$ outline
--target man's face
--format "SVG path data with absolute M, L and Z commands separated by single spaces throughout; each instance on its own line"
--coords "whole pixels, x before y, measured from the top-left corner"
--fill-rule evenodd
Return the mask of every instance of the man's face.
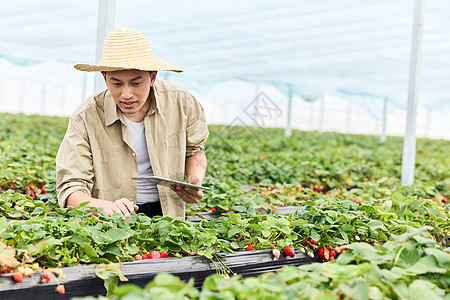
M 107 72 L 103 74 L 106 84 L 115 102 L 125 116 L 129 119 L 135 122 L 139 122 L 143 120 L 147 114 L 151 102 L 146 100 L 149 98 L 150 88 L 153 85 L 156 78 L 156 72 L 152 72 L 136 70 L 122 70 L 120 71 Z

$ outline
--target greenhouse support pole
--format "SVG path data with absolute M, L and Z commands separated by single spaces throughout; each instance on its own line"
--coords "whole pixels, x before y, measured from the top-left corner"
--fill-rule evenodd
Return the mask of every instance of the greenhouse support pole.
M 100 63 L 103 48 L 103 44 L 106 36 L 110 31 L 114 29 L 115 13 L 115 0 L 99 0 L 97 30 L 96 58 L 96 63 Z M 103 77 L 100 72 L 96 72 L 94 82 L 94 93 L 99 92 L 105 88 Z
M 428 108 L 426 116 L 425 135 L 426 136 L 424 137 L 429 138 L 429 134 L 431 121 L 431 112 Z
M 351 123 L 352 106 L 350 101 L 348 101 L 346 119 L 346 126 L 345 131 L 346 133 L 350 133 Z
M 41 113 L 44 114 L 45 114 L 46 108 L 46 91 L 47 89 L 46 84 L 44 84 L 42 85 L 41 104 Z
M 3 94 L 3 83 L 1 73 L 2 58 L 0 55 L 0 113 L 2 110 Z
M 384 100 L 383 111 L 383 118 L 382 129 L 382 133 L 380 137 L 380 142 L 383 143 L 386 141 L 386 133 L 387 115 L 387 99 L 385 96 Z
M 319 101 L 320 101 L 320 106 L 319 127 L 319 133 L 322 134 L 323 132 L 324 116 L 324 97 L 321 97 Z
M 87 99 L 85 99 L 87 90 L 87 76 L 88 76 L 87 72 L 82 72 L 82 98 L 81 102 L 83 102 Z
M 402 169 L 401 181 L 402 185 L 408 186 L 414 183 L 415 162 L 416 150 L 416 127 L 417 105 L 419 82 L 422 39 L 423 31 L 423 24 L 424 0 L 415 0 L 414 20 L 411 55 L 409 85 L 408 95 L 407 118 L 406 129 L 403 146 Z
M 310 108 L 310 112 L 309 117 L 310 115 L 309 122 L 310 131 L 312 131 L 314 130 L 314 108 L 315 102 L 313 101 L 307 101 L 307 103 L 309 103 Z
M 290 137 L 292 134 L 291 123 L 291 119 L 292 101 L 292 87 L 289 83 L 288 88 L 289 92 L 288 99 L 287 120 L 287 124 L 285 130 L 285 137 Z

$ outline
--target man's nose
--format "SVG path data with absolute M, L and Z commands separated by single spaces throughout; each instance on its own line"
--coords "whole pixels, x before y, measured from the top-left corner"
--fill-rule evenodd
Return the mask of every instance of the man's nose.
M 122 91 L 122 98 L 127 99 L 128 99 L 132 98 L 133 94 L 133 92 L 131 86 L 130 86 L 126 84 L 125 86 L 124 84 L 124 87 Z

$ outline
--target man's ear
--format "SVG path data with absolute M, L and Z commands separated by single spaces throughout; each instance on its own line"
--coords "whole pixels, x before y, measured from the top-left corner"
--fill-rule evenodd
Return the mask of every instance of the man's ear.
M 156 79 L 157 73 L 157 71 L 151 71 L 150 75 L 151 85 L 152 87 Z

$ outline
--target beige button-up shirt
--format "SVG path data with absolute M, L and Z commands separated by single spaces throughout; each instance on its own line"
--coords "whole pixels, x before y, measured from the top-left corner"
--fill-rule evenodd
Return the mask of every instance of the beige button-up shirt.
M 130 178 L 138 175 L 137 158 L 122 113 L 115 103 L 109 91 L 105 90 L 87 99 L 70 117 L 67 131 L 56 157 L 56 170 L 57 190 L 60 207 L 64 207 L 68 196 L 75 191 L 82 191 L 95 198 L 113 201 L 122 198 L 126 198 L 135 203 L 138 183 Z M 185 172 L 185 159 L 204 150 L 205 142 L 209 134 L 203 108 L 190 93 L 179 86 L 164 80 L 156 80 L 151 92 L 152 105 L 144 121 L 148 151 L 154 175 L 183 181 Z M 175 217 L 185 217 L 185 202 L 168 187 L 158 186 L 163 215 Z

